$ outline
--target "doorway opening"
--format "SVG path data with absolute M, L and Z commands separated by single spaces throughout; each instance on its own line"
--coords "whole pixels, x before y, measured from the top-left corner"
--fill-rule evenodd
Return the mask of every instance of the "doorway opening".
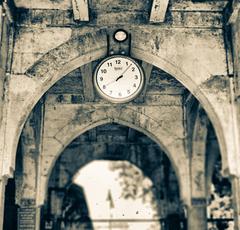
M 99 126 L 86 132 L 75 139 L 65 149 L 56 162 L 49 180 L 48 189 L 48 196 L 45 202 L 44 209 L 44 217 L 41 229 L 67 229 L 71 230 L 82 229 L 176 229 L 184 229 L 185 221 L 184 211 L 180 200 L 178 180 L 170 161 L 166 155 L 157 144 L 144 134 L 126 126 L 114 123 Z

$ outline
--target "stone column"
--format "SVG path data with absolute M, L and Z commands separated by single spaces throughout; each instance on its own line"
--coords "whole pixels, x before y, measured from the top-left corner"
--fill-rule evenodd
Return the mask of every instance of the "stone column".
M 206 220 L 207 216 L 206 209 L 206 205 L 201 206 L 195 205 L 188 208 L 188 229 L 191 230 L 206 230 L 207 228 L 207 222 Z
M 38 104 L 33 110 L 24 126 L 21 136 L 20 140 L 22 153 L 22 166 L 20 174 L 24 176 L 22 178 L 19 182 L 19 188 L 18 188 L 21 193 L 19 197 L 19 203 L 20 207 L 18 211 L 18 230 L 40 230 L 40 217 L 41 213 L 40 210 L 41 208 L 37 202 L 37 191 L 39 183 L 40 176 L 39 171 L 39 154 L 41 150 L 42 112 L 42 105 Z
M 232 3 L 232 13 L 230 17 L 228 22 L 231 27 L 232 37 L 231 35 L 232 40 L 233 54 L 233 65 L 235 84 L 235 91 L 236 97 L 240 97 L 240 55 L 239 57 L 240 47 L 239 43 L 240 41 L 240 4 L 238 0 L 233 0 Z
M 191 230 L 206 230 L 207 228 L 207 214 L 206 203 L 206 199 L 205 197 L 203 198 L 196 198 L 192 199 L 190 207 L 189 205 L 187 211 L 188 221 L 188 229 Z
M 238 0 L 232 0 L 232 13 L 229 19 L 229 23 L 231 27 L 232 34 L 231 39 L 232 37 L 233 56 L 234 76 L 234 82 L 233 87 L 230 87 L 232 94 L 231 102 L 233 107 L 233 112 L 236 116 L 235 120 L 235 124 L 236 150 L 236 161 L 240 162 L 240 144 L 239 140 L 240 132 L 240 54 L 239 56 L 240 50 L 240 4 Z M 231 180 L 232 184 L 232 188 L 234 203 L 233 201 L 234 207 L 234 214 L 235 230 L 240 230 L 240 184 L 239 171 L 235 173 L 239 176 L 232 176 Z
M 240 178 L 235 176 L 231 178 L 232 186 L 233 201 L 234 209 L 234 229 L 236 230 L 240 230 Z
M 188 230 L 207 230 L 207 220 L 206 197 L 206 178 L 205 174 L 206 166 L 206 145 L 208 129 L 208 125 L 209 121 L 203 109 L 199 105 L 195 122 L 194 127 L 192 142 L 192 151 L 190 163 L 191 173 L 191 201 L 188 207 Z
M 8 179 L 6 177 L 2 177 L 0 180 L 0 230 L 4 229 L 3 228 L 4 212 L 5 196 L 5 190 L 7 182 Z
M 41 218 L 41 207 L 36 207 L 36 216 L 35 220 L 36 222 L 35 226 L 35 230 L 40 230 Z

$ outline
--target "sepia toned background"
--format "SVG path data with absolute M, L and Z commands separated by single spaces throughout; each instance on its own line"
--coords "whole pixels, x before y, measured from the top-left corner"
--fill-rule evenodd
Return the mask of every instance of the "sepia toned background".
M 240 4 L 238 0 L 54 0 L 0 0 L 0 197 L 0 229 L 9 230 L 75 230 L 84 229 L 175 230 L 182 229 L 195 230 L 240 229 L 240 75 L 240 43 L 239 14 Z M 145 76 L 144 88 L 139 95 L 128 103 L 112 103 L 99 95 L 93 83 L 94 71 L 100 62 L 111 55 L 125 55 L 134 59 L 143 69 Z M 128 37 L 124 42 L 115 41 L 114 36 L 117 30 L 123 30 Z

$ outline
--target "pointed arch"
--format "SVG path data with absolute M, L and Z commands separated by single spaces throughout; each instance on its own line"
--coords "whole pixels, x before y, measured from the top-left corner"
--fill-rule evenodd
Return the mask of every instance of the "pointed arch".
M 50 51 L 41 58 L 31 67 L 27 70 L 26 74 L 22 76 L 12 77 L 10 81 L 9 98 L 9 103 L 7 106 L 7 113 L 12 115 L 7 118 L 5 130 L 6 134 L 5 138 L 8 139 L 8 143 L 4 145 L 4 151 L 6 162 L 2 173 L 6 175 L 11 174 L 11 169 L 14 169 L 17 144 L 24 124 L 33 107 L 54 83 L 75 69 L 85 64 L 103 57 L 107 54 L 107 35 L 105 30 L 97 30 L 82 35 L 78 34 L 74 34 L 69 41 Z M 186 74 L 177 64 L 172 62 L 171 58 L 152 51 L 152 47 L 145 44 L 140 40 L 138 45 L 134 44 L 132 48 L 132 56 L 139 59 L 152 64 L 168 73 L 174 77 L 179 81 L 198 99 L 210 118 L 216 131 L 220 146 L 224 167 L 224 169 L 228 169 L 231 150 L 231 143 L 227 144 L 227 140 L 230 133 L 224 131 L 224 123 L 231 123 L 230 117 L 221 115 L 227 112 L 222 110 L 227 108 L 222 108 L 221 104 L 218 100 L 217 96 L 210 94 L 207 88 L 195 80 L 195 76 Z M 18 85 L 24 85 L 23 89 Z M 229 103 L 224 101 L 225 104 Z M 142 48 L 144 45 L 144 51 Z M 11 156 L 9 161 L 9 155 Z
M 40 205 L 43 204 L 45 196 L 42 194 L 46 194 L 49 177 L 57 159 L 66 147 L 77 137 L 85 132 L 103 124 L 112 123 L 117 123 L 137 130 L 138 131 L 143 133 L 158 144 L 160 147 L 166 154 L 171 162 L 179 182 L 180 192 L 182 198 L 187 204 L 188 200 L 189 189 L 188 166 L 188 160 L 181 143 L 173 138 L 165 138 L 169 133 L 164 130 L 158 122 L 150 117 L 136 111 L 134 111 L 126 107 L 120 109 L 111 107 L 109 109 L 103 108 L 91 113 L 91 116 L 87 116 L 83 122 L 76 122 L 74 117 L 70 120 L 69 120 L 67 125 L 63 125 L 63 127 L 58 129 L 57 133 L 52 136 L 46 138 L 43 151 L 41 156 L 48 156 L 47 162 L 44 166 L 44 174 L 41 175 L 39 194 L 36 196 L 40 199 L 36 202 Z M 137 116 L 139 119 L 135 120 Z

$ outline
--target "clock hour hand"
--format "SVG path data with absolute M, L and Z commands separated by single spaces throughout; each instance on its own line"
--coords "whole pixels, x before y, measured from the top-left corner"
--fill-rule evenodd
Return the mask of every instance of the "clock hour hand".
M 117 81 L 123 77 L 123 75 L 121 75 L 115 80 Z
M 117 81 L 123 77 L 123 75 L 120 75 L 117 79 L 110 82 L 105 85 L 107 86 Z

